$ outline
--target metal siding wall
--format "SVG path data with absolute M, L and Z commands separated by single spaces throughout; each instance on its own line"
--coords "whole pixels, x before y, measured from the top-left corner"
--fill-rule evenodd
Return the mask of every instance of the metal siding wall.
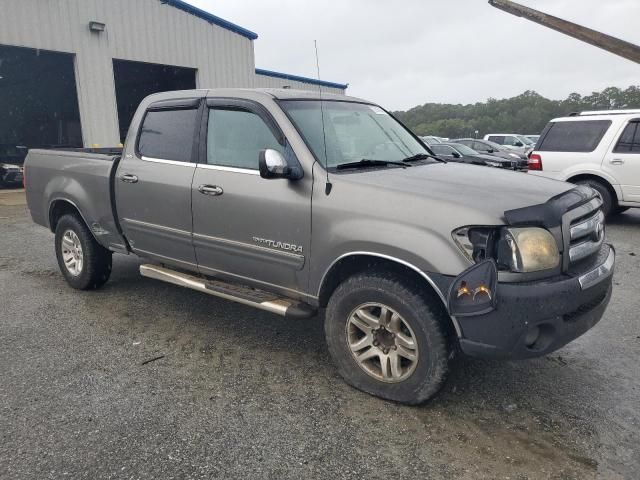
M 253 42 L 249 39 L 156 0 L 0 0 L 0 44 L 75 53 L 76 78 L 84 144 L 89 145 L 113 146 L 119 142 L 118 126 L 112 63 L 113 58 L 198 68 L 197 86 L 201 88 L 230 87 L 252 87 L 254 82 Z M 93 20 L 106 23 L 106 31 L 99 34 L 89 32 L 88 23 Z
M 265 75 L 255 74 L 254 88 L 281 88 L 285 86 L 288 86 L 292 89 L 311 91 L 318 91 L 321 87 L 323 93 L 341 94 L 345 94 L 344 90 L 336 88 L 322 87 L 314 84 L 291 80 L 284 79 Z

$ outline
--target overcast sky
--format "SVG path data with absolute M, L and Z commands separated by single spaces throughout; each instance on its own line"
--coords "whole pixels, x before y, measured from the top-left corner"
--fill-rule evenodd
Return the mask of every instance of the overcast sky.
M 404 109 L 429 102 L 466 103 L 513 96 L 530 89 L 550 98 L 560 99 L 575 91 L 584 95 L 609 86 L 625 87 L 640 84 L 640 66 L 609 53 L 491 7 L 486 0 L 351 0 L 329 1 L 287 0 L 187 0 L 192 4 L 256 32 L 255 51 L 257 67 L 312 77 L 316 76 L 313 40 L 318 40 L 321 78 L 350 85 L 347 93 L 376 101 L 391 109 Z M 524 4 L 635 43 L 640 45 L 640 0 L 520 0 Z

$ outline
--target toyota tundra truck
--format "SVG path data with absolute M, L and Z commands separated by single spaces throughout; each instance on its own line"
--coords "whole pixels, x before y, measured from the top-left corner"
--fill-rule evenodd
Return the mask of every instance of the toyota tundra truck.
M 594 189 L 508 171 L 443 161 L 386 110 L 373 103 L 348 96 L 290 90 L 214 89 L 161 93 L 147 97 L 136 111 L 122 152 L 30 150 L 25 164 L 27 203 L 34 221 L 55 233 L 55 250 L 62 275 L 76 289 L 97 289 L 109 279 L 113 253 L 139 256 L 141 275 L 298 320 L 323 315 L 327 345 L 338 371 L 350 385 L 379 397 L 408 404 L 421 404 L 439 391 L 455 352 L 477 357 L 523 359 L 548 354 L 583 334 L 600 320 L 611 297 L 615 252 L 605 241 L 602 200 Z

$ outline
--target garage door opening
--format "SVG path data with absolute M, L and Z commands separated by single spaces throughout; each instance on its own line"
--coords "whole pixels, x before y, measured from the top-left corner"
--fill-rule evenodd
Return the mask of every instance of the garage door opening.
M 161 92 L 196 88 L 196 69 L 166 65 L 120 60 L 114 59 L 113 64 L 120 134 L 120 138 L 123 143 L 134 114 L 141 101 L 150 94 Z
M 74 56 L 70 54 L 10 46 L 0 45 L 0 162 L 21 163 L 26 155 L 26 148 L 43 147 L 82 147 L 82 137 L 74 68 Z

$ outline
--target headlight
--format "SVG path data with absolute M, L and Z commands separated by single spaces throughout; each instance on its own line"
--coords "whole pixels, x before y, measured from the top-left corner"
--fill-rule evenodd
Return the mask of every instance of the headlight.
M 512 272 L 535 272 L 554 268 L 559 265 L 560 257 L 555 239 L 547 229 L 533 227 L 525 228 L 509 228 L 503 229 L 498 248 L 498 262 L 507 265 Z
M 534 272 L 556 268 L 560 262 L 560 257 L 555 239 L 547 229 L 534 227 L 516 228 L 504 227 L 463 227 L 452 232 L 453 239 L 465 256 L 470 260 L 476 263 L 493 258 L 497 263 L 499 269 L 520 273 Z

